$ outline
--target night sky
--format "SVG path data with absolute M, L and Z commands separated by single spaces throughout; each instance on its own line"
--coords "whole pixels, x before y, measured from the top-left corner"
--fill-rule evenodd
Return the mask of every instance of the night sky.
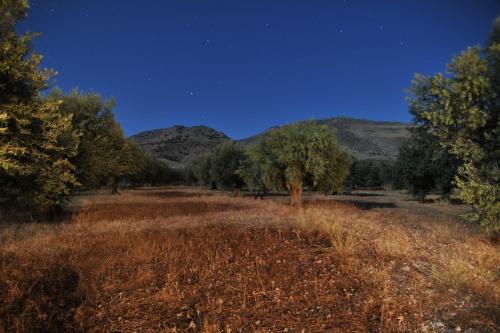
M 375 120 L 410 121 L 404 96 L 415 72 L 430 74 L 441 71 L 452 56 L 469 46 L 485 43 L 494 19 L 500 12 L 500 0 L 417 0 L 411 1 L 343 0 L 317 1 L 311 0 L 179 1 L 40 0 L 32 1 L 28 18 L 18 25 L 18 31 L 37 31 L 43 34 L 35 43 L 35 50 L 44 55 L 43 65 L 58 71 L 55 84 L 67 92 L 72 88 L 101 93 L 105 97 L 115 96 L 117 103 L 115 113 L 128 136 L 144 130 L 180 125 L 208 125 L 236 139 L 253 135 L 272 126 L 300 120 L 317 119 L 342 115 Z

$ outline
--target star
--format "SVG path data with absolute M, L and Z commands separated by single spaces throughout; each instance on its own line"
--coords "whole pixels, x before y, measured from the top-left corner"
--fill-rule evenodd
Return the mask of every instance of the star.
M 404 46 L 404 42 L 402 40 L 400 43 L 400 46 Z
M 384 29 L 383 25 L 380 25 L 380 30 L 383 30 Z
M 190 91 L 189 94 L 190 96 L 194 96 L 194 92 L 192 91 Z
M 340 29 L 339 32 L 342 33 L 345 31 L 342 29 Z

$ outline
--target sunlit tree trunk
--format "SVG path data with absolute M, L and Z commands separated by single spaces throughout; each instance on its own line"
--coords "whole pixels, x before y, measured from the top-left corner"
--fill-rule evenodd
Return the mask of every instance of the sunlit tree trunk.
M 302 202 L 302 193 L 303 189 L 302 188 L 302 184 L 287 184 L 287 188 L 290 194 L 291 198 L 291 205 L 294 206 L 301 206 Z

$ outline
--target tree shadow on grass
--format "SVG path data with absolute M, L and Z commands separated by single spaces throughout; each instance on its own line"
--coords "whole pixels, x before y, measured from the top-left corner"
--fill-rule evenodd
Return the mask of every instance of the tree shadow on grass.
M 399 207 L 395 204 L 391 202 L 380 202 L 370 201 L 354 200 L 350 200 L 348 201 L 344 201 L 351 204 L 358 208 L 362 209 L 363 210 L 367 210 L 381 208 L 386 208 L 384 209 L 391 208 L 395 208 Z
M 73 214 L 73 211 L 72 211 L 64 205 L 60 205 L 62 206 L 57 206 L 49 211 L 43 212 L 35 212 L 28 209 L 17 209 L 13 208 L 0 210 L 0 219 L 5 221 L 9 224 L 21 224 L 37 222 L 37 223 L 50 224 L 55 224 L 64 223 L 70 221 Z
M 385 194 L 379 193 L 366 193 L 368 192 L 352 193 L 353 192 L 345 194 L 350 196 L 365 197 L 379 197 L 386 196 Z
M 151 219 L 164 217 L 166 218 L 178 216 L 193 216 L 225 211 L 238 211 L 244 209 L 244 206 L 236 203 L 228 202 L 194 201 L 168 201 L 162 202 L 112 203 L 94 204 L 87 209 L 77 212 L 73 216 L 74 221 L 84 220 L 89 221 L 93 221 L 129 219 Z
M 334 200 L 312 200 L 304 202 L 304 207 L 334 208 L 344 205 L 350 205 L 363 210 L 367 210 L 379 208 L 389 208 L 391 209 L 399 207 L 397 205 L 391 202 L 378 202 L 374 201 L 354 200 L 338 200 L 332 199 Z
M 4 322 L 0 326 L 0 330 L 13 331 L 21 325 L 25 331 L 36 332 L 76 332 L 78 325 L 74 311 L 82 302 L 83 297 L 78 290 L 80 278 L 78 273 L 64 261 L 54 261 L 45 267 L 38 269 L 34 272 L 26 272 L 17 286 L 23 292 L 0 306 L 0 317 L 4 317 Z M 4 257 L 5 264 L 16 265 L 17 257 L 13 256 L 10 258 Z M 0 279 L 0 286 L 8 287 L 8 284 L 4 284 L 5 280 Z
M 193 197 L 212 196 L 215 194 L 211 193 L 197 192 L 175 191 L 164 190 L 162 191 L 147 191 L 141 192 L 141 195 L 148 197 L 167 198 L 186 198 Z

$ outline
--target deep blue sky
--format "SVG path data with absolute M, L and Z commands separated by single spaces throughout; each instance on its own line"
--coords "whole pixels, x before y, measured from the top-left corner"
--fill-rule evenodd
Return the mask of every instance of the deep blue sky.
M 443 70 L 450 57 L 471 45 L 484 44 L 494 19 L 500 12 L 500 0 L 396 0 L 392 1 L 362 0 L 299 1 L 285 0 L 212 1 L 168 0 L 115 1 L 107 0 L 32 0 L 28 19 L 17 26 L 20 31 L 30 30 L 44 33 L 35 43 L 35 50 L 44 55 L 44 65 L 58 70 L 57 85 L 67 91 L 74 87 L 115 97 L 117 101 L 115 112 L 125 131 L 129 135 L 145 130 L 176 125 L 207 125 L 223 131 L 234 139 L 255 134 L 269 127 L 298 120 L 317 119 L 341 115 L 376 120 L 410 121 L 404 94 L 415 72 L 430 74 Z

